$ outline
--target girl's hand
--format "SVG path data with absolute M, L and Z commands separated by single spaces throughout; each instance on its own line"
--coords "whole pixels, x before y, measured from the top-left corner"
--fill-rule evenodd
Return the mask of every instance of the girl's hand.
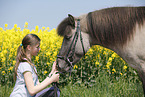
M 53 64 L 51 73 L 54 73 L 56 70 L 56 60 Z
M 55 82 L 59 81 L 59 73 L 56 73 L 59 71 L 55 71 L 51 77 L 49 78 L 51 78 L 53 82 Z

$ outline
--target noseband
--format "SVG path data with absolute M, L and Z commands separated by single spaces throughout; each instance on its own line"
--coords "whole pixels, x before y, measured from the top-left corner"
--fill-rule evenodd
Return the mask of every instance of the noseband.
M 80 39 L 83 50 L 84 55 L 85 55 L 85 51 L 82 38 L 80 27 L 80 19 L 78 19 L 77 22 L 77 28 L 75 34 L 71 43 L 68 51 L 65 57 L 63 56 L 57 56 L 57 58 L 58 58 L 65 61 L 71 68 L 72 70 L 73 67 L 73 63 L 70 59 L 74 60 L 73 59 L 73 56 L 75 51 L 76 43 L 77 45 L 78 38 L 80 35 Z M 71 51 L 71 54 L 68 58 L 68 56 L 70 53 Z M 59 64 L 57 64 L 57 67 L 59 67 Z M 71 70 L 69 71 L 67 72 L 71 72 Z M 74 44 L 74 45 L 73 46 L 73 44 Z M 73 47 L 73 48 L 72 49 L 72 47 Z

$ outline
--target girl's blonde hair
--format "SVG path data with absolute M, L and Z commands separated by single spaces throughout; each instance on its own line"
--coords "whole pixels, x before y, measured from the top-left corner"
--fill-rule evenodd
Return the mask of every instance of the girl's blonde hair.
M 40 41 L 40 39 L 37 35 L 33 34 L 28 34 L 23 38 L 22 43 L 18 48 L 17 51 L 16 62 L 14 72 L 15 70 L 14 75 L 14 81 L 16 81 L 17 70 L 20 62 L 27 62 L 31 65 L 32 65 L 34 69 L 34 64 L 32 62 L 27 56 L 26 53 L 26 49 L 28 45 L 32 45 L 30 46 L 35 45 L 37 45 Z M 34 70 L 36 74 L 37 74 L 35 70 L 35 68 Z

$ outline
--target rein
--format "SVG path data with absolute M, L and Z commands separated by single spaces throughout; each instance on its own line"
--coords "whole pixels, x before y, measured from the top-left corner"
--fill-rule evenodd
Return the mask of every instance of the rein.
M 79 35 L 80 37 L 80 39 L 83 50 L 84 55 L 85 55 L 85 51 L 84 47 L 83 40 L 80 28 L 80 19 L 78 19 L 77 22 L 77 28 L 75 34 L 71 43 L 68 51 L 65 57 L 63 56 L 57 56 L 57 58 L 58 58 L 65 61 L 69 66 L 70 66 L 71 70 L 67 72 L 71 72 L 71 71 L 73 67 L 73 61 L 72 63 L 74 53 L 75 53 L 75 49 L 78 39 Z M 59 67 L 59 64 L 56 65 Z M 69 55 L 71 53 L 70 57 Z M 72 60 L 70 60 L 71 58 Z M 73 46 L 73 44 L 74 44 L 74 45 Z M 73 47 L 73 48 L 72 49 L 72 47 Z M 63 72 L 62 71 L 62 73 L 63 73 Z M 68 57 L 68 56 L 69 56 L 69 57 Z
M 80 37 L 80 39 L 83 50 L 84 55 L 85 55 L 85 51 L 84 47 L 83 40 L 81 33 L 80 26 L 80 19 L 78 19 L 77 22 L 77 28 L 75 34 L 71 43 L 68 51 L 65 57 L 61 56 L 57 56 L 57 58 L 58 58 L 65 61 L 67 64 L 68 62 L 69 67 L 70 65 L 71 70 L 69 71 L 68 71 L 70 74 L 71 75 L 71 71 L 73 67 L 73 61 L 72 63 L 74 53 L 75 52 L 75 48 L 78 40 L 79 35 Z M 56 81 L 53 85 L 54 87 L 54 91 L 55 95 L 53 96 L 57 97 L 57 87 L 58 83 Z M 58 72 L 62 74 L 65 72 Z M 70 56 L 69 57 L 70 52 L 72 52 Z M 59 64 L 57 64 L 57 67 L 59 67 Z M 70 60 L 71 58 L 72 60 Z

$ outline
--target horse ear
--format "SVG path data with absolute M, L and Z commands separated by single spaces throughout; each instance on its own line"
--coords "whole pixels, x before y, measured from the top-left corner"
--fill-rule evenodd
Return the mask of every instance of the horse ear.
M 70 14 L 68 14 L 68 18 L 71 25 L 71 26 L 75 27 L 75 21 L 74 17 Z

